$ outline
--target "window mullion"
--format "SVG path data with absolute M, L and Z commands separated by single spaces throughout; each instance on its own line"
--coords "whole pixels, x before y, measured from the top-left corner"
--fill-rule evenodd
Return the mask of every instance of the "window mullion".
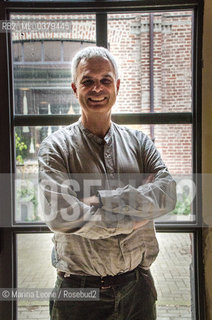
M 101 46 L 107 48 L 107 14 L 105 13 L 97 13 L 96 16 L 96 42 L 97 46 Z
M 133 113 L 135 114 L 129 113 L 118 113 L 112 114 L 112 120 L 118 124 L 126 124 L 130 125 L 139 124 L 192 124 L 192 113 L 188 112 L 184 112 L 182 113 Z M 16 115 L 13 120 L 14 126 L 34 126 L 68 125 L 75 122 L 79 119 L 80 115 L 49 115 Z

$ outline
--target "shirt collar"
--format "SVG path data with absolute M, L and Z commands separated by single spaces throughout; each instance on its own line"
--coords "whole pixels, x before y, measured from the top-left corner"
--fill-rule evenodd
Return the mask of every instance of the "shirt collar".
M 78 124 L 82 132 L 88 137 L 96 142 L 96 143 L 101 144 L 110 144 L 112 140 L 113 130 L 114 132 L 113 123 L 111 120 L 111 125 L 107 133 L 104 138 L 101 138 L 97 136 L 91 132 L 86 128 L 84 127 L 82 123 L 81 118 L 78 120 Z

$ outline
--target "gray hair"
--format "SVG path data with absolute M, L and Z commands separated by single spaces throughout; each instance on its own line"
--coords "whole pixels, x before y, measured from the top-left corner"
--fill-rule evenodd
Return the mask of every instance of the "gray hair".
M 75 84 L 76 80 L 76 76 L 77 68 L 81 60 L 83 59 L 87 60 L 94 57 L 100 57 L 108 59 L 111 63 L 114 69 L 115 77 L 117 81 L 118 79 L 118 67 L 114 56 L 105 48 L 103 47 L 91 46 L 83 49 L 76 53 L 76 54 L 72 60 L 71 67 L 72 80 Z

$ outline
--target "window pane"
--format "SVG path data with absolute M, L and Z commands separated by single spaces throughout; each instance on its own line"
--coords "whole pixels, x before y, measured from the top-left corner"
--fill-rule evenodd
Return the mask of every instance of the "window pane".
M 172 320 L 185 319 L 192 319 L 192 313 L 194 313 L 194 286 L 193 281 L 194 277 L 193 270 L 192 249 L 193 235 L 185 233 L 157 233 L 160 250 L 159 254 L 156 260 L 153 264 L 151 268 L 158 294 L 157 309 L 158 319 L 168 319 Z M 51 265 L 51 252 L 53 245 L 51 239 L 53 234 L 17 234 L 18 276 L 18 288 L 53 288 L 56 277 L 56 271 Z M 48 300 L 38 301 L 26 301 L 20 300 L 18 303 L 18 320 L 27 319 L 48 319 Z
M 53 245 L 52 240 L 51 241 L 53 235 L 49 233 L 45 234 L 40 234 L 19 234 L 16 236 L 17 242 L 17 266 L 18 270 L 17 285 L 18 288 L 26 289 L 31 288 L 46 288 L 47 290 L 53 288 L 56 278 L 56 272 L 55 268 L 51 264 L 51 253 Z M 18 300 L 18 320 L 23 320 L 32 318 L 36 320 L 45 320 L 49 319 L 49 314 L 48 312 L 49 308 L 48 304 L 48 300 L 43 299 L 38 301 L 32 300 Z
M 117 57 L 120 71 L 121 84 L 117 103 L 114 112 L 187 112 L 192 110 L 192 102 L 191 97 L 192 89 L 191 85 L 192 75 L 191 71 L 192 67 L 192 11 L 175 11 L 170 12 L 111 14 L 108 15 L 108 39 L 110 51 Z M 151 58 L 153 62 L 152 71 L 150 65 Z M 152 46 L 152 58 L 149 52 Z M 150 96 L 152 96 L 152 103 L 150 107 Z M 151 83 L 151 73 L 153 78 Z
M 151 268 L 158 294 L 157 311 L 158 315 L 158 319 L 168 319 L 172 320 L 187 319 L 193 319 L 192 314 L 195 312 L 194 307 L 194 281 L 192 253 L 193 235 L 184 233 L 157 233 L 158 240 L 160 249 L 159 254 L 156 260 L 153 264 Z
M 130 125 L 127 127 L 142 131 L 152 139 L 161 155 L 161 156 L 169 171 L 177 182 L 177 201 L 176 208 L 171 212 L 157 219 L 158 222 L 171 222 L 190 221 L 194 221 L 195 217 L 193 213 L 193 205 L 196 194 L 196 189 L 192 174 L 192 126 L 189 124 L 186 125 L 182 124 L 167 124 L 165 125 Z
M 73 57 L 76 53 L 78 51 L 81 49 L 81 42 L 72 42 L 64 41 L 63 44 L 64 57 L 64 61 L 71 61 Z
M 22 44 L 20 43 L 14 43 L 13 46 L 13 60 L 14 62 L 18 62 L 22 61 L 23 56 L 22 53 Z
M 56 31 L 52 32 L 45 32 L 35 31 L 30 33 L 24 32 L 22 33 L 12 32 L 13 71 L 14 77 L 14 102 L 16 114 L 80 114 L 79 104 L 73 93 L 71 86 L 71 76 L 70 63 L 75 53 L 80 49 L 95 44 L 96 30 L 96 26 L 95 15 L 54 15 L 45 14 L 45 25 L 48 26 L 47 22 L 56 21 L 60 21 L 60 28 L 68 22 L 70 30 L 69 32 Z M 35 22 L 35 26 L 40 16 L 32 15 L 12 15 L 10 20 L 15 21 L 21 20 Z M 22 45 L 24 49 L 24 57 L 22 57 Z
M 161 154 L 163 160 L 167 166 L 177 183 L 177 205 L 175 210 L 168 214 L 157 219 L 157 221 L 173 222 L 188 221 L 196 220 L 193 214 L 193 202 L 195 198 L 195 192 L 196 190 L 192 175 L 192 138 L 191 125 L 172 124 L 170 125 L 135 125 L 129 127 L 142 131 L 154 140 L 156 146 Z M 37 159 L 37 155 L 40 145 L 43 139 L 60 128 L 59 126 L 45 127 L 32 127 L 26 126 L 24 127 L 16 127 L 15 131 L 16 139 L 16 171 L 18 175 L 18 181 L 16 185 L 16 222 L 21 222 L 40 221 L 41 217 L 38 208 L 37 185 L 38 166 Z
M 60 61 L 61 59 L 61 54 L 62 46 L 60 41 L 45 41 L 43 42 L 44 48 L 44 60 L 47 61 Z
M 139 130 L 143 132 L 150 137 L 155 144 L 160 153 L 162 158 L 169 170 L 171 174 L 176 175 L 188 175 L 192 173 L 192 126 L 189 124 L 163 124 L 161 125 L 132 125 L 126 126 L 134 129 Z
M 77 52 L 78 51 L 88 46 L 93 46 L 96 44 L 94 43 L 89 43 L 81 41 L 75 42 L 71 41 L 64 41 L 63 44 L 63 53 L 64 61 L 71 61 L 74 56 Z
M 29 173 L 37 173 L 37 154 L 41 143 L 46 137 L 60 128 L 62 126 L 55 126 L 47 127 L 49 126 L 39 127 L 33 127 L 26 126 L 22 127 L 15 127 L 16 153 L 16 167 L 19 173 L 24 173 L 25 170 Z
M 78 102 L 75 96 L 71 90 L 71 77 L 70 70 L 61 69 L 49 70 L 46 74 L 46 71 L 37 69 L 36 72 L 39 78 L 39 72 L 43 79 L 33 80 L 34 86 L 36 82 L 44 81 L 48 86 L 48 82 L 53 82 L 47 87 L 27 88 L 27 84 L 26 82 L 21 84 L 26 86 L 18 89 L 15 89 L 16 111 L 17 113 L 26 114 L 80 114 L 80 107 Z M 17 73 L 19 72 L 31 72 L 31 71 L 17 67 L 16 69 Z M 48 81 L 48 76 L 51 76 L 51 81 Z M 58 87 L 56 87 L 56 82 L 58 78 Z M 68 83 L 70 87 L 66 87 Z M 62 87 L 64 83 L 66 86 Z M 40 86 L 40 82 L 38 85 Z
M 131 125 L 128 127 L 142 131 L 150 137 L 154 142 L 171 174 L 176 175 L 190 175 L 192 172 L 192 130 L 191 125 L 175 124 L 168 125 Z M 41 141 L 47 136 L 60 128 L 62 126 L 42 127 L 32 127 L 26 126 L 24 127 L 16 127 L 16 164 L 22 164 L 27 165 L 27 163 L 36 160 L 37 154 Z M 47 114 L 48 106 L 44 103 L 42 107 L 43 114 Z M 24 142 L 24 147 L 18 145 Z
M 59 129 L 59 127 L 32 127 L 27 126 L 23 127 L 16 127 L 15 131 L 16 151 L 16 172 L 15 195 L 15 222 L 19 223 L 38 222 L 40 221 L 43 222 L 42 216 L 38 204 L 38 167 L 37 154 L 42 140 L 50 134 Z
M 41 43 L 39 42 L 28 42 L 24 43 L 24 61 L 27 62 L 34 62 L 41 61 Z

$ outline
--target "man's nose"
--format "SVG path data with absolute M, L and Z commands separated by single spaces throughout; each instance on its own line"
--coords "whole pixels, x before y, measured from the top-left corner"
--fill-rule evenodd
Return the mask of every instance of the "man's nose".
M 92 89 L 92 91 L 99 92 L 102 90 L 102 86 L 101 82 L 97 80 L 97 82 L 96 80 Z

